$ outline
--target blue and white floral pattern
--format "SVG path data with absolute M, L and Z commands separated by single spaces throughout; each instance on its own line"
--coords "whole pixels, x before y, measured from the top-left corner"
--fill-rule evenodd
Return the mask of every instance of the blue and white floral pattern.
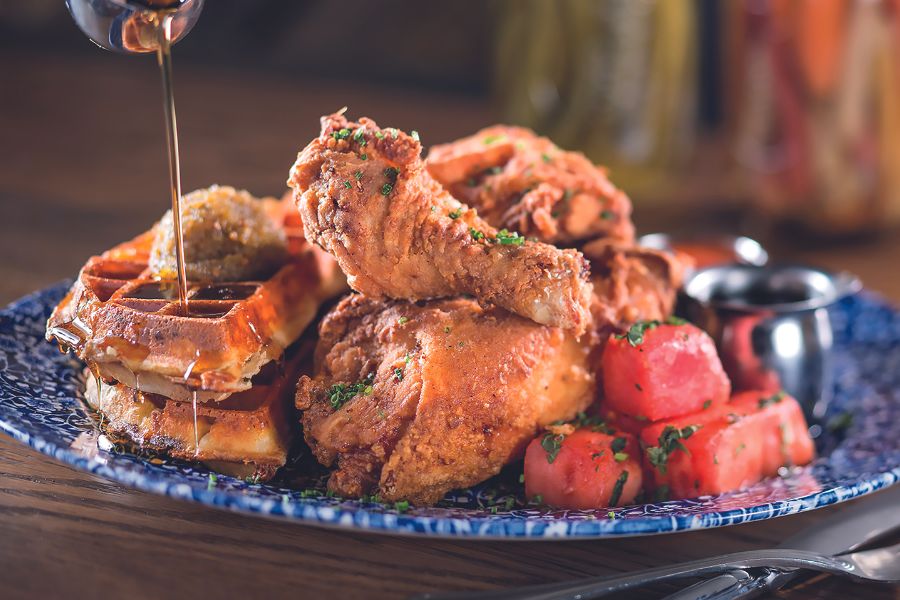
M 818 441 L 821 457 L 812 465 L 762 482 L 748 489 L 723 495 L 597 511 L 566 511 L 541 509 L 523 504 L 514 474 L 451 494 L 437 507 L 408 509 L 371 502 L 333 498 L 313 490 L 290 489 L 283 477 L 267 484 L 253 484 L 225 476 L 211 477 L 206 467 L 139 454 L 104 442 L 94 418 L 81 399 L 80 365 L 43 339 L 45 319 L 69 286 L 65 282 L 19 300 L 0 313 L 0 429 L 20 441 L 73 466 L 138 489 L 246 513 L 261 514 L 317 524 L 396 533 L 493 538 L 567 538 L 641 535 L 722 526 L 791 514 L 839 502 L 897 483 L 900 478 L 900 313 L 875 296 L 866 294 L 844 300 L 833 311 L 836 340 L 836 393 L 831 416 L 853 415 L 842 420 L 850 426 L 835 432 L 825 431 Z

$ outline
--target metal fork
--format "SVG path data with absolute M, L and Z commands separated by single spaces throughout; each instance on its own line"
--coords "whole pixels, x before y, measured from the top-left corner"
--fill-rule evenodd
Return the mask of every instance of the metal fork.
M 739 572 L 748 569 L 768 569 L 775 572 L 797 569 L 813 570 L 846 577 L 861 582 L 892 584 L 900 583 L 900 543 L 892 546 L 837 556 L 827 556 L 807 551 L 778 549 L 742 552 L 645 570 L 621 576 L 589 578 L 571 582 L 480 592 L 427 593 L 414 597 L 414 600 L 587 600 L 659 582 Z

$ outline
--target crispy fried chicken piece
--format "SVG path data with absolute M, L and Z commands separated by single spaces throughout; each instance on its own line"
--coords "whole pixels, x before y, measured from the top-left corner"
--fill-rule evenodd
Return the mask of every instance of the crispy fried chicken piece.
M 353 289 L 373 297 L 415 300 L 468 294 L 482 302 L 497 305 L 542 324 L 556 326 L 582 333 L 589 325 L 590 286 L 586 264 L 581 253 L 527 240 L 515 233 L 497 231 L 466 206 L 457 201 L 429 175 L 420 156 L 421 146 L 417 140 L 395 129 L 380 129 L 375 122 L 364 118 L 356 124 L 339 114 L 322 117 L 322 133 L 300 153 L 289 178 L 303 221 L 306 238 L 335 256 Z
M 653 320 L 664 319 L 672 313 L 675 303 L 676 293 L 682 282 L 687 259 L 663 251 L 601 239 L 585 244 L 583 251 L 590 261 L 594 293 L 592 311 L 596 330 L 613 329 L 623 329 L 640 320 Z
M 477 209 L 485 220 L 496 227 L 513 229 L 548 243 L 565 245 L 600 237 L 608 237 L 627 242 L 633 240 L 634 228 L 630 220 L 631 204 L 627 196 L 609 181 L 606 170 L 591 163 L 583 154 L 561 150 L 550 140 L 525 128 L 497 125 L 482 130 L 471 136 L 446 144 L 432 147 L 426 161 L 429 173 L 458 199 Z
M 329 490 L 349 498 L 377 492 L 385 501 L 408 500 L 416 504 L 433 504 L 453 489 L 469 486 L 495 475 L 505 464 L 521 456 L 526 445 L 541 428 L 557 420 L 572 418 L 592 401 L 595 383 L 587 364 L 588 349 L 569 332 L 536 324 L 497 307 L 484 309 L 470 299 L 450 299 L 415 303 L 379 300 L 354 294 L 341 301 L 321 323 L 314 376 L 300 378 L 296 399 L 307 441 L 321 464 L 336 467 L 328 483 Z

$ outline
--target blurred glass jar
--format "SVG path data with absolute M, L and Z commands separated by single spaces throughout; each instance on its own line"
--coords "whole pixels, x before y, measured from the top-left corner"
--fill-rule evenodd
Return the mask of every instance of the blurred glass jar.
M 696 130 L 697 102 L 698 21 L 696 0 L 506 0 L 498 3 L 499 13 L 495 60 L 494 95 L 505 120 L 533 128 L 565 148 L 583 150 L 591 159 L 612 168 L 617 185 L 633 196 L 660 196 L 673 189 L 672 176 L 680 174 L 692 154 Z
M 742 0 L 729 4 L 729 35 L 723 36 L 731 81 L 729 93 L 735 118 L 734 140 L 739 162 L 752 174 L 754 206 L 765 216 L 801 225 L 820 234 L 842 235 L 869 232 L 900 223 L 900 2 L 893 0 Z

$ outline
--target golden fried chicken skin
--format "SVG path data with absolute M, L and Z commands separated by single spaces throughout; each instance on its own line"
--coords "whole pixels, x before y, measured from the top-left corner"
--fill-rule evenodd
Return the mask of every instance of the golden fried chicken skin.
M 226 186 L 213 186 L 184 195 L 181 202 L 182 227 L 185 257 L 185 269 L 188 280 L 205 282 L 218 281 L 244 281 L 267 277 L 283 264 L 287 256 L 287 243 L 284 231 L 277 220 L 281 215 L 269 214 L 262 202 L 245 191 Z M 172 210 L 168 210 L 155 227 L 149 265 L 154 275 L 163 279 L 177 278 Z
M 676 293 L 682 282 L 688 258 L 663 251 L 601 239 L 590 242 L 583 247 L 583 251 L 590 261 L 594 292 L 592 306 L 595 328 L 599 331 L 606 329 L 624 329 L 639 320 L 661 320 L 672 314 L 675 305 Z
M 408 500 L 416 504 L 433 504 L 453 489 L 470 486 L 494 475 L 507 463 L 521 456 L 527 444 L 541 428 L 555 421 L 573 417 L 591 403 L 595 383 L 587 362 L 588 349 L 569 332 L 537 324 L 496 307 L 484 309 L 471 299 L 450 299 L 415 303 L 379 300 L 353 294 L 339 303 L 321 324 L 314 375 L 300 378 L 296 399 L 307 441 L 320 463 L 335 467 L 328 484 L 330 490 L 344 497 L 357 497 L 376 492 L 386 501 Z
M 473 210 L 456 200 L 429 175 L 421 158 L 419 141 L 395 129 L 380 129 L 374 121 L 363 118 L 356 124 L 339 114 L 322 117 L 322 134 L 300 152 L 289 179 L 302 218 L 306 237 L 335 256 L 353 289 L 373 297 L 413 300 L 470 295 L 484 303 L 494 304 L 542 324 L 566 328 L 581 334 L 589 325 L 591 288 L 586 264 L 581 253 L 523 239 L 521 235 L 492 227 Z
M 560 245 L 570 245 L 580 241 L 603 237 L 630 243 L 634 235 L 634 228 L 630 219 L 631 204 L 626 194 L 611 183 L 604 168 L 596 166 L 581 153 L 561 150 L 550 140 L 525 128 L 497 125 L 482 130 L 471 136 L 449 143 L 432 147 L 426 161 L 429 173 L 458 199 L 477 209 L 485 220 L 496 227 L 512 229 L 545 242 Z

